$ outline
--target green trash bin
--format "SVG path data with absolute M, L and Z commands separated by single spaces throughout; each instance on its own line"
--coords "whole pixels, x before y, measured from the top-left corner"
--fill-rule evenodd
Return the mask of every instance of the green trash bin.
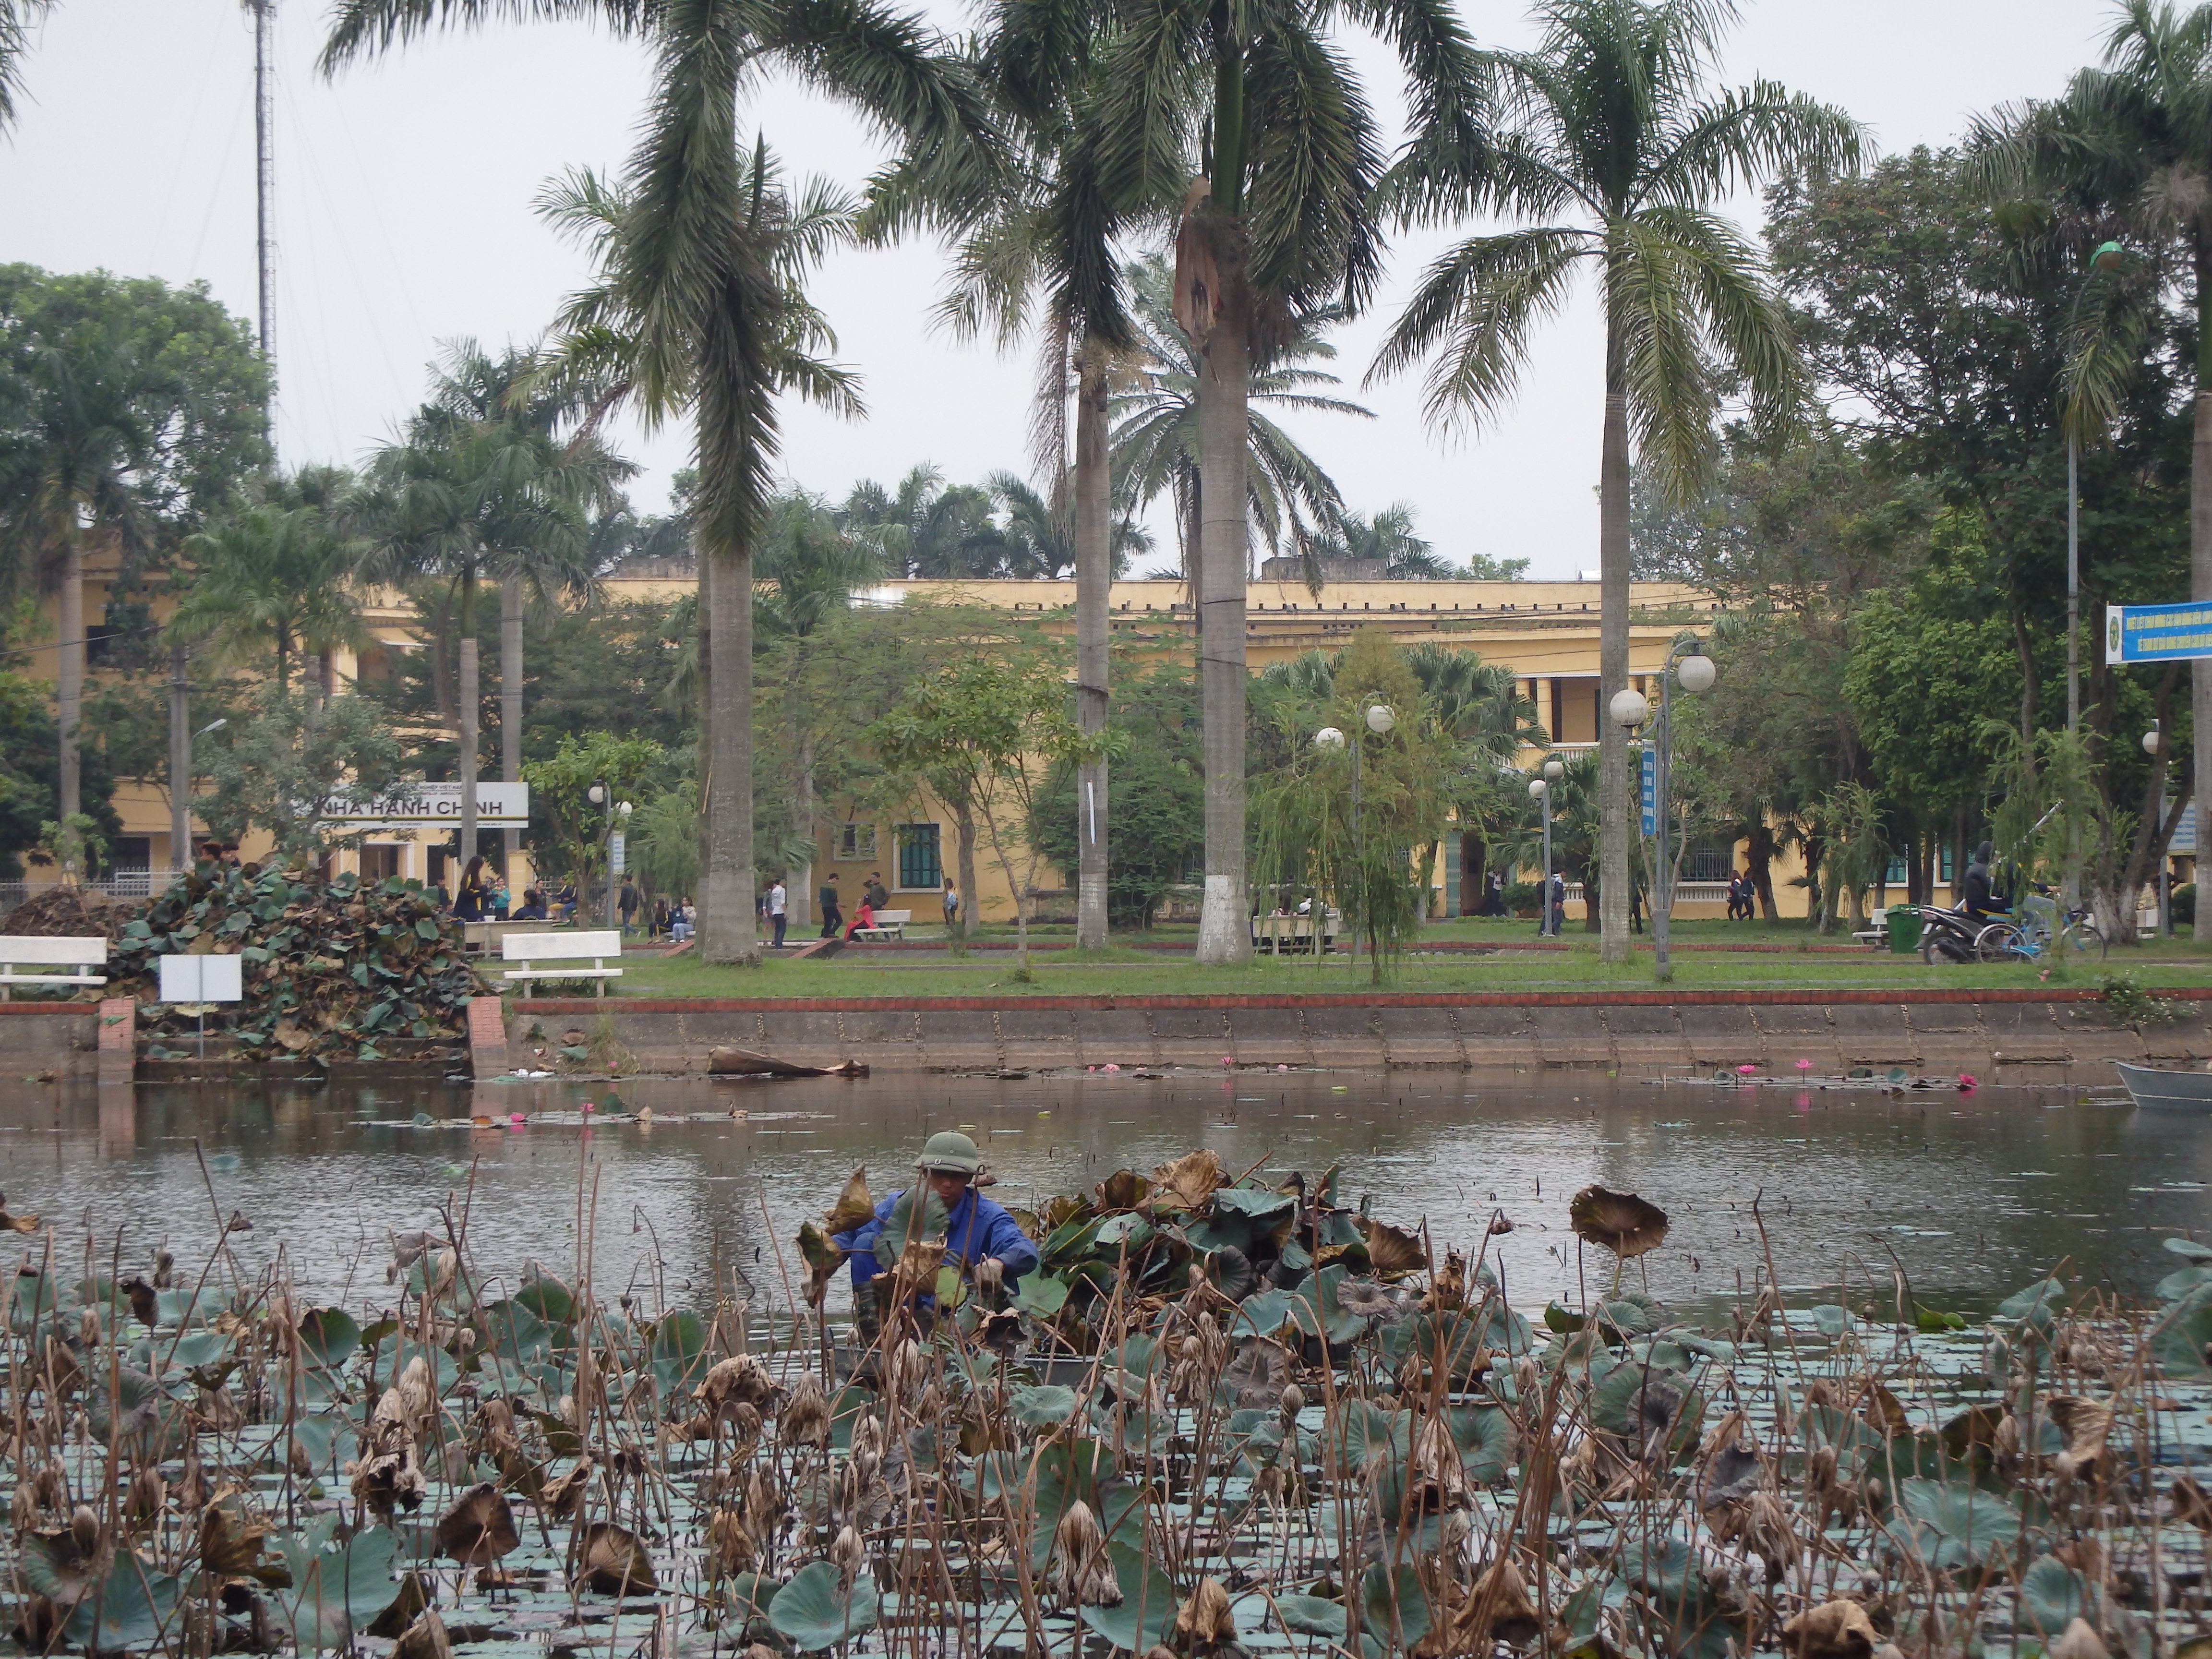
M 1900 954 L 1912 954 L 1917 951 L 1923 927 L 1922 919 L 1917 907 L 1907 905 L 1893 905 L 1889 908 L 1886 918 L 1891 951 Z

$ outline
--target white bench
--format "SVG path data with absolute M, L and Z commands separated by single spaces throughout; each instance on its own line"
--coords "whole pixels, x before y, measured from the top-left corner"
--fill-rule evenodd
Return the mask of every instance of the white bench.
M 874 913 L 874 922 L 870 927 L 855 927 L 848 936 L 853 939 L 902 939 L 904 927 L 912 921 L 912 910 L 884 909 Z
M 1872 948 L 1877 950 L 1887 949 L 1888 942 L 1887 922 L 1888 907 L 1875 907 L 1869 914 L 1869 927 L 1852 933 L 1853 939 L 1866 942 Z
M 93 988 L 108 983 L 105 975 L 82 971 L 106 964 L 111 944 L 106 937 L 0 936 L 0 1000 L 10 1000 L 9 986 L 19 984 L 63 985 Z M 81 971 L 71 973 L 22 974 L 16 971 L 19 967 L 75 968 Z
M 508 981 L 525 981 L 539 979 L 590 979 L 598 981 L 594 994 L 604 997 L 605 980 L 623 975 L 622 967 L 605 967 L 605 959 L 611 957 L 620 962 L 623 936 L 616 930 L 586 930 L 505 933 L 499 941 L 502 960 L 520 964 L 505 970 Z M 589 961 L 590 967 L 565 965 Z

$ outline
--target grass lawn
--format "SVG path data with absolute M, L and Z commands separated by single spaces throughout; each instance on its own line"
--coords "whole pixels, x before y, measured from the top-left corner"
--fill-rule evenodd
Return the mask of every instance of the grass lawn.
M 855 996 L 893 999 L 970 994 L 1342 994 L 1371 988 L 1366 963 L 1264 957 L 1231 969 L 1206 967 L 1155 951 L 1116 946 L 1097 954 L 1058 951 L 1036 955 L 1029 982 L 1016 980 L 1016 959 L 1004 951 L 961 959 L 933 953 L 850 954 L 821 962 L 769 961 L 754 969 L 710 966 L 689 954 L 664 962 L 631 957 L 615 991 L 623 996 Z M 1681 988 L 1839 989 L 2036 988 L 2094 989 L 2100 974 L 2126 973 L 2148 988 L 2207 984 L 2212 952 L 2178 940 L 2113 951 L 2106 963 L 2054 966 L 2048 981 L 2039 980 L 2039 966 L 2027 963 L 1930 967 L 1914 956 L 1698 951 L 1676 956 L 1672 984 Z M 1502 951 L 1495 956 L 1410 957 L 1385 973 L 1386 990 L 1433 993 L 1650 988 L 1656 984 L 1648 952 L 1617 966 L 1600 962 L 1595 937 L 1570 930 L 1566 951 Z M 1445 936 L 1447 927 L 1481 927 L 1495 931 L 1464 937 L 1506 947 L 1533 938 L 1532 924 L 1454 922 L 1424 937 Z M 1815 937 L 1795 924 L 1756 933 L 1762 942 L 1797 942 Z M 1697 922 L 1678 926 L 1676 938 L 1724 937 L 1725 924 Z M 1738 937 L 1754 937 L 1754 927 L 1738 924 Z

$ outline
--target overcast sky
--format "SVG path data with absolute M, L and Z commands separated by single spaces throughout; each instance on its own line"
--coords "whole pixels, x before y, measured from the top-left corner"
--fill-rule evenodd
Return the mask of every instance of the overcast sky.
M 493 347 L 534 339 L 587 268 L 532 211 L 543 181 L 574 165 L 614 170 L 628 155 L 645 88 L 641 52 L 580 27 L 518 27 L 434 38 L 325 82 L 312 69 L 328 9 L 319 0 L 282 0 L 278 27 L 279 442 L 285 464 L 360 460 L 413 405 L 439 342 L 470 335 Z M 0 144 L 0 218 L 7 260 L 206 283 L 241 316 L 255 311 L 252 32 L 239 0 L 60 0 L 24 64 L 30 100 L 17 132 Z M 1406 500 L 1443 554 L 1531 557 L 1532 574 L 1565 576 L 1595 564 L 1600 348 L 1598 315 L 1587 296 L 1540 338 L 1519 404 L 1497 428 L 1457 439 L 1428 430 L 1414 380 L 1356 391 L 1377 417 L 1304 416 L 1289 422 L 1362 512 Z M 1972 113 L 2019 97 L 2051 95 L 2099 51 L 2111 9 L 2073 0 L 1749 0 L 1722 64 L 1728 82 L 1762 75 L 1849 110 L 1887 151 L 1954 140 Z M 860 477 L 890 481 L 925 460 L 959 482 L 1024 464 L 1028 364 L 933 337 L 927 319 L 942 265 L 937 248 L 844 253 L 814 283 L 847 362 L 864 373 L 870 418 L 851 424 L 799 407 L 786 414 L 784 469 L 800 485 L 836 497 Z M 771 85 L 753 99 L 746 125 L 763 127 L 793 170 L 859 181 L 878 157 L 865 133 L 834 106 Z M 1375 313 L 1341 332 L 1340 368 L 1356 389 L 1382 328 L 1421 265 L 1447 239 L 1401 241 Z M 647 470 L 634 492 L 641 511 L 658 510 L 688 447 L 680 428 L 623 438 Z M 1520 4 L 1468 0 L 1467 23 L 1484 44 L 1528 45 L 1534 33 Z M 1358 40 L 1354 52 L 1382 109 L 1395 105 L 1389 56 Z M 947 27 L 967 21 L 956 0 L 927 8 Z

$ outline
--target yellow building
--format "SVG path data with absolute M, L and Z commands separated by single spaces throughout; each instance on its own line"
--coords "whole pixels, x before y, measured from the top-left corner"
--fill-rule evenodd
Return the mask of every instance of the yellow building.
M 1512 669 L 1561 753 L 1595 748 L 1601 719 L 1598 584 L 1589 581 L 1328 582 L 1317 598 L 1300 583 L 1261 580 L 1248 585 L 1247 658 L 1254 672 L 1312 650 L 1335 651 L 1362 625 L 1382 625 L 1400 644 L 1438 641 Z M 896 908 L 914 909 L 917 921 L 936 920 L 942 879 L 956 867 L 951 814 L 927 801 L 900 818 L 861 823 L 825 817 L 813 827 L 819 855 L 810 878 L 790 893 L 794 937 L 816 927 L 813 889 L 835 871 L 849 914 L 854 896 L 871 875 L 879 874 Z M 909 595 L 975 604 L 1035 620 L 1048 631 L 1073 635 L 1074 591 L 1073 580 L 889 581 L 861 596 L 869 603 L 896 605 Z M 1706 594 L 1680 584 L 1635 585 L 1630 645 L 1632 684 L 1649 691 L 1673 639 L 1686 626 L 1704 629 L 1721 606 Z M 175 863 L 166 779 L 122 780 L 113 795 L 124 832 L 113 860 L 124 874 L 143 870 L 155 881 Z M 1188 649 L 1194 623 L 1181 582 L 1148 580 L 1115 582 L 1109 596 L 1110 628 L 1119 638 Z M 340 864 L 368 873 L 451 881 L 450 838 L 428 830 L 378 835 Z M 372 594 L 364 617 L 374 643 L 359 653 L 339 653 L 333 665 L 338 681 L 379 677 L 399 653 L 422 648 L 411 611 L 395 594 Z M 1686 915 L 1720 914 L 1724 872 L 1741 863 L 1728 848 L 1694 853 L 1679 908 Z M 616 574 L 605 585 L 614 599 L 665 603 L 693 588 L 690 573 L 663 564 L 645 574 Z M 966 896 L 970 915 L 1000 921 L 1012 917 L 1011 884 L 978 848 L 978 893 Z M 114 560 L 96 556 L 88 562 L 85 615 L 102 616 Z M 1436 880 L 1435 913 L 1459 914 L 1459 870 L 1449 851 Z M 1802 915 L 1805 893 L 1778 860 L 1773 871 L 1778 902 Z M 51 645 L 27 654 L 27 672 L 34 678 L 55 678 L 58 650 Z M 1046 910 L 1072 909 L 1072 892 L 1045 896 Z M 507 874 L 517 895 L 529 877 L 526 864 Z M 54 873 L 33 868 L 33 884 Z

